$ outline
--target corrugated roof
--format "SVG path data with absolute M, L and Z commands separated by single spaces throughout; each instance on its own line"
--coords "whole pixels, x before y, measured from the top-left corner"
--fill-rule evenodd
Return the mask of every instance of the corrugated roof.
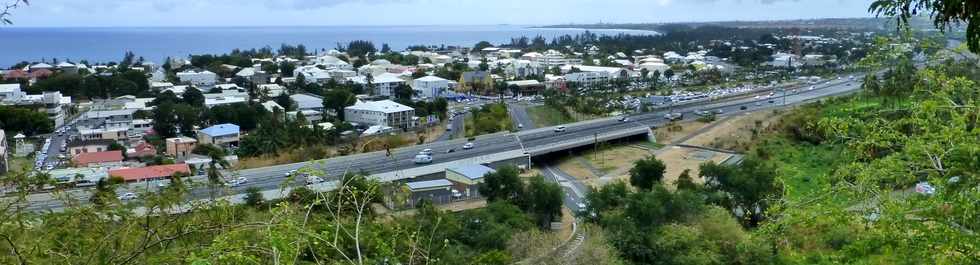
M 75 156 L 73 160 L 76 165 L 81 166 L 88 166 L 89 164 L 96 163 L 119 162 L 123 160 L 124 158 L 121 150 L 116 150 L 114 151 L 95 152 L 89 153 L 82 153 Z
M 231 135 L 240 133 L 240 126 L 233 124 L 228 123 L 224 124 L 221 124 L 209 127 L 199 131 L 208 135 L 214 137 Z
M 435 180 L 423 181 L 416 182 L 412 182 L 406 183 L 410 190 L 419 190 L 436 188 L 452 186 L 452 182 L 448 180 L 444 179 L 439 179 Z
M 179 172 L 189 175 L 190 171 L 188 164 L 174 164 L 172 165 L 166 165 L 152 166 L 140 168 L 129 168 L 112 170 L 108 171 L 110 176 L 123 178 L 126 182 L 134 181 L 138 181 L 147 179 L 151 179 L 169 177 Z
M 474 180 L 480 179 L 484 177 L 487 173 L 491 173 L 495 172 L 495 170 L 486 166 L 478 164 L 473 165 L 469 165 L 459 166 L 447 168 L 449 170 L 457 173 L 469 179 Z

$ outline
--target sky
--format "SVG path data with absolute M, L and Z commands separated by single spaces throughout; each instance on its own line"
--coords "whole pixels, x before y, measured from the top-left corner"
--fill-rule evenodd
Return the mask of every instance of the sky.
M 31 5 L 14 10 L 10 18 L 16 27 L 106 27 L 123 26 L 128 27 L 151 26 L 299 26 L 342 25 L 485 25 L 504 24 L 527 25 L 549 25 L 553 24 L 681 22 L 747 20 L 777 20 L 782 19 L 868 17 L 867 7 L 872 0 L 31 0 Z M 15 0 L 0 0 L 1 3 Z

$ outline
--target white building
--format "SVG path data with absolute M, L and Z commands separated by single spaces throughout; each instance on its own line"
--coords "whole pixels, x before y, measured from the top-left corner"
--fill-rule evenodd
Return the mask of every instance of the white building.
M 309 84 L 316 83 L 325 83 L 332 78 L 329 71 L 319 68 L 315 66 L 303 66 L 295 69 L 294 72 L 294 76 L 298 77 L 303 76 L 305 83 Z
M 262 93 L 271 98 L 280 96 L 281 95 L 287 92 L 286 88 L 280 85 L 276 84 L 267 84 L 263 85 L 259 85 L 257 86 L 259 93 Z
M 326 55 L 315 58 L 315 64 L 323 67 L 328 70 L 336 69 L 351 70 L 353 69 L 352 65 L 334 56 L 330 55 Z
M 445 91 L 449 90 L 449 80 L 445 79 L 435 76 L 426 76 L 414 80 L 412 87 L 418 96 L 426 98 L 434 98 L 441 97 Z
M 581 65 L 576 65 L 572 66 L 564 66 L 560 69 L 566 73 L 565 78 L 567 82 L 571 82 L 585 84 L 594 84 L 602 82 L 607 82 L 615 79 L 628 77 L 629 73 L 626 69 L 614 67 L 586 66 Z M 577 69 L 578 71 L 572 70 Z
M 180 81 L 194 86 L 206 88 L 212 87 L 216 84 L 218 80 L 218 76 L 214 73 L 206 70 L 202 71 L 187 70 L 183 72 L 177 73 L 177 76 Z
M 371 101 L 367 102 L 359 101 L 354 105 L 345 108 L 345 117 L 348 122 L 356 123 L 364 125 L 373 125 L 386 126 L 405 130 L 415 127 L 414 120 L 415 113 L 413 108 L 400 104 L 390 100 L 383 100 L 381 101 Z
M 403 84 L 407 84 L 406 81 L 398 77 L 398 75 L 389 73 L 383 73 L 373 77 L 371 83 L 374 89 L 374 95 L 393 97 L 395 88 Z M 356 76 L 347 80 L 357 84 L 366 85 L 367 81 L 365 76 Z

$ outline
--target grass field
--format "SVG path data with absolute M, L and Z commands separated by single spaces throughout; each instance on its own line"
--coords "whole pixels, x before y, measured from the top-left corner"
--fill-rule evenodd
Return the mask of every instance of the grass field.
M 537 126 L 545 127 L 550 126 L 567 123 L 576 122 L 572 117 L 566 116 L 553 107 L 545 105 L 540 105 L 527 108 L 527 113 Z

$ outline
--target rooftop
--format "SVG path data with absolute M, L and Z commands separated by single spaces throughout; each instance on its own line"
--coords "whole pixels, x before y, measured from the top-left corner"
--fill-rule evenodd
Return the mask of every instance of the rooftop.
M 74 163 L 79 166 L 88 166 L 89 164 L 96 163 L 121 162 L 124 158 L 121 150 L 117 150 L 113 151 L 96 152 L 88 153 L 83 153 L 76 155 L 73 159 Z
M 435 180 L 432 180 L 406 183 L 410 190 L 416 191 L 421 190 L 437 188 L 452 186 L 452 182 L 446 179 L 439 179 Z
M 108 171 L 110 176 L 123 178 L 126 182 L 137 181 L 160 178 L 170 177 L 177 173 L 191 174 L 188 164 L 173 164 L 171 165 L 165 165 L 153 166 L 138 168 L 128 168 L 112 170 Z
M 469 179 L 473 180 L 482 179 L 486 174 L 495 172 L 495 170 L 486 166 L 478 164 L 473 164 L 471 165 L 466 165 L 447 168 L 447 170 L 455 172 Z
M 234 135 L 240 133 L 240 126 L 233 124 L 229 124 L 221 124 L 213 126 L 200 130 L 200 132 L 208 135 L 212 137 L 217 137 L 221 136 Z
M 399 112 L 410 111 L 414 110 L 413 108 L 406 106 L 390 100 L 382 100 L 380 101 L 358 101 L 355 105 L 346 107 L 345 109 L 360 110 L 381 112 L 388 113 L 394 113 Z

